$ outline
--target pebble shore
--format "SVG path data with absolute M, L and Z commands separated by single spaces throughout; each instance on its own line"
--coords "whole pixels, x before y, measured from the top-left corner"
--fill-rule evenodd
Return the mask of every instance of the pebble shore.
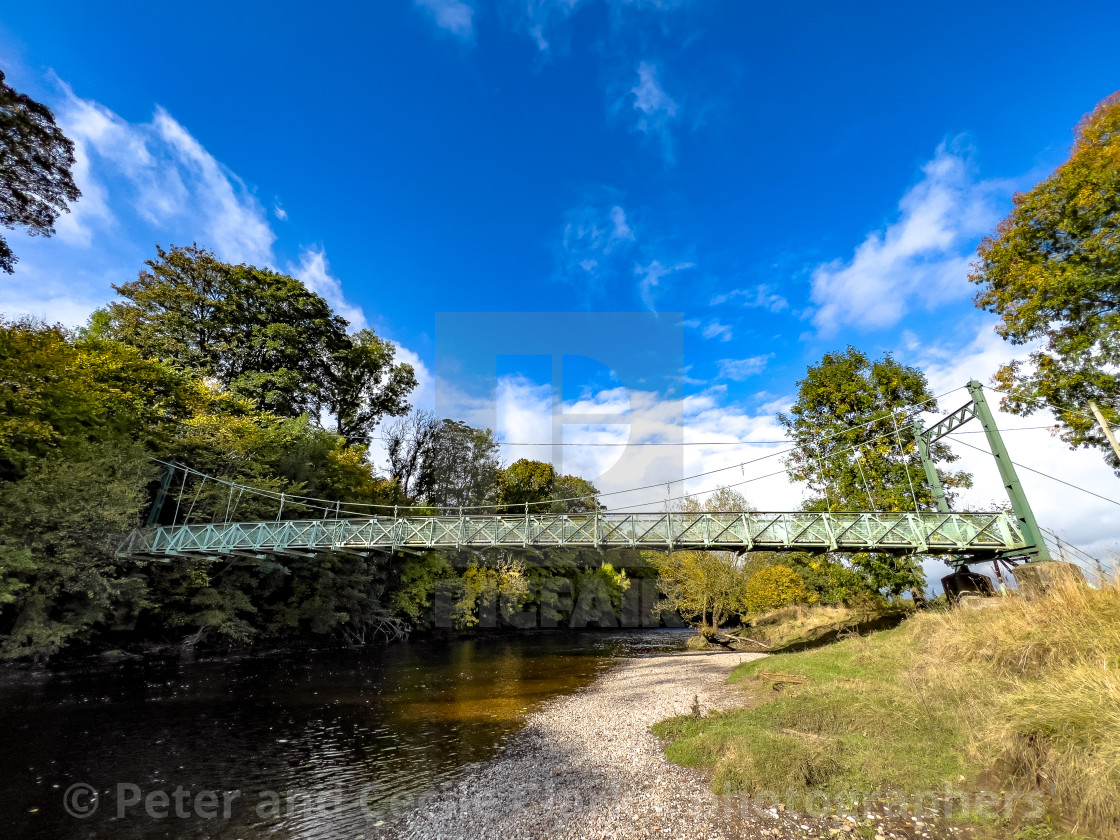
M 676 840 L 804 840 L 821 838 L 883 840 L 965 840 L 960 828 L 918 818 L 886 819 L 874 814 L 813 816 L 787 811 L 783 805 L 713 795 L 702 774 L 667 762 L 662 744 L 650 731 L 651 724 L 678 715 L 743 706 L 745 694 L 725 681 L 732 667 L 765 655 L 755 653 L 697 652 L 628 659 L 579 692 L 549 701 L 527 718 L 526 726 L 501 749 L 497 756 L 432 791 L 380 837 L 401 840 L 644 840 L 667 837 Z
M 731 668 L 760 654 L 720 652 L 667 655 L 627 660 L 579 693 L 557 698 L 530 715 L 524 729 L 491 761 L 477 767 L 429 798 L 397 827 L 401 838 L 432 840 L 495 838 L 707 838 L 713 840 L 735 836 L 705 780 L 698 773 L 669 763 L 649 726 L 666 718 L 691 712 L 696 701 L 702 712 L 741 704 L 741 694 L 724 683 Z

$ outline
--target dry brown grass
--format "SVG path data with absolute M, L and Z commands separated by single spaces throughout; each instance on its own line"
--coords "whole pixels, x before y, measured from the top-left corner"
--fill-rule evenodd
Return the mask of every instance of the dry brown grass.
M 762 670 L 806 675 L 804 684 L 790 684 L 763 704 L 699 719 L 689 716 L 660 723 L 654 730 L 671 741 L 666 753 L 681 764 L 709 767 L 716 792 L 779 790 L 871 791 L 884 784 L 910 793 L 935 790 L 948 781 L 983 791 L 1040 792 L 1049 812 L 1043 824 L 1024 810 L 1005 815 L 976 836 L 1056 837 L 1081 836 L 1120 840 L 1120 589 L 1115 583 L 1097 588 L 1065 583 L 1030 601 L 1015 594 L 986 600 L 982 608 L 916 614 L 896 630 L 845 639 L 840 643 L 740 665 L 730 680 L 752 685 Z M 819 609 L 773 615 L 774 623 L 751 627 L 747 632 L 784 630 L 800 622 L 802 633 L 853 617 L 841 610 Z M 1051 831 L 1054 818 L 1069 834 Z
M 809 642 L 828 632 L 831 640 L 869 631 L 868 623 L 882 620 L 882 626 L 888 626 L 901 620 L 907 610 L 900 608 L 887 608 L 877 603 L 852 606 L 797 605 L 781 608 L 759 617 L 739 633 L 743 638 L 760 642 L 770 649 L 778 649 L 800 642 Z
M 974 757 L 1011 783 L 1037 787 L 1049 794 L 1071 829 L 1107 838 L 1120 838 L 1120 587 L 1115 583 L 1095 589 L 1072 583 L 1057 585 L 1044 596 L 1029 599 L 1012 595 L 983 609 L 921 615 L 908 624 L 919 641 L 919 661 L 911 671 L 916 682 L 938 702 L 957 707 L 969 732 Z

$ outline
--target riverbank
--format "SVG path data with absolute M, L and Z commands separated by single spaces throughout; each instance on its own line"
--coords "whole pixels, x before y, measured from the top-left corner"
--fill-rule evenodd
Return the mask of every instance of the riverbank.
M 694 771 L 673 765 L 665 759 L 662 742 L 649 731 L 652 724 L 669 717 L 741 706 L 744 692 L 725 683 L 732 668 L 762 655 L 746 653 L 692 653 L 628 659 L 579 692 L 554 699 L 530 715 L 523 730 L 513 737 L 493 760 L 477 766 L 458 779 L 429 792 L 397 826 L 392 836 L 403 838 L 633 838 L 740 837 L 740 826 L 710 791 L 707 781 Z
M 706 774 L 717 792 L 789 791 L 786 803 L 791 808 L 826 814 L 840 808 L 900 816 L 890 824 L 907 832 L 924 826 L 936 838 L 954 830 L 980 837 L 1120 839 L 1120 589 L 1111 584 L 1093 588 L 1068 581 L 1027 597 L 1014 594 L 977 603 L 977 608 L 917 614 L 898 629 L 848 639 L 811 651 L 778 655 L 737 668 L 729 681 L 758 696 L 768 694 L 773 702 L 699 719 L 686 715 L 657 724 L 655 731 L 668 740 L 667 757 Z M 863 805 L 852 809 L 853 796 Z

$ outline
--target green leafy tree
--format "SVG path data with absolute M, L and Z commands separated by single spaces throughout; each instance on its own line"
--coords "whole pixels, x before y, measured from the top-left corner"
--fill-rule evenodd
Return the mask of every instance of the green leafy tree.
M 785 461 L 792 481 L 806 482 L 814 495 L 805 504 L 806 510 L 914 510 L 934 510 L 933 493 L 927 485 L 910 420 L 915 411 L 937 412 L 938 406 L 920 369 L 898 363 L 889 353 L 875 362 L 852 346 L 844 351 L 825 355 L 798 384 L 797 399 L 788 413 L 778 414 L 778 420 L 793 440 L 793 451 Z M 972 486 L 969 474 L 938 468 L 948 500 L 953 500 L 956 488 Z M 958 460 L 945 443 L 933 445 L 930 457 L 944 465 Z
M 0 658 L 46 659 L 73 642 L 87 639 L 93 630 L 105 624 L 116 607 L 135 608 L 142 604 L 146 588 L 141 578 L 123 574 L 114 556 L 118 536 L 137 525 L 146 499 L 146 486 L 155 471 L 141 447 L 125 439 L 104 441 L 70 448 L 65 457 L 57 453 L 34 461 L 20 480 L 0 484 Z
M 1022 415 L 1049 408 L 1061 420 L 1063 439 L 1073 447 L 1096 447 L 1115 470 L 1120 464 L 1086 406 L 1095 400 L 1111 423 L 1120 422 L 1120 295 L 1120 91 L 1101 102 L 1078 126 L 1070 158 L 1031 191 L 1014 196 L 1014 210 L 982 244 L 970 279 L 979 286 L 976 305 L 999 316 L 998 333 L 1015 345 L 1035 344 L 1028 357 L 1001 367 L 995 378 L 996 386 L 1008 393 L 1002 407 Z
M 405 363 L 394 364 L 395 350 L 391 343 L 379 337 L 370 329 L 362 329 L 341 341 L 329 358 L 330 386 L 326 393 L 325 405 L 335 422 L 335 431 L 350 443 L 367 445 L 382 417 L 404 415 L 409 409 L 407 398 L 417 384 L 413 368 Z
M 124 566 L 112 556 L 121 535 L 142 523 L 154 488 L 155 456 L 252 488 L 354 503 L 394 504 L 400 495 L 396 484 L 373 477 L 363 449 L 304 417 L 282 417 L 260 410 L 251 402 L 156 359 L 145 358 L 137 348 L 102 337 L 95 327 L 78 335 L 34 322 L 0 323 L 0 656 L 44 658 L 107 627 L 115 613 L 131 613 L 145 633 L 160 636 L 179 631 L 189 646 L 207 638 L 244 641 L 259 637 L 329 633 L 355 641 L 391 625 L 384 606 L 385 562 L 370 557 L 231 557 L 205 560 L 186 558 L 143 566 Z M 164 521 L 177 512 L 178 520 L 273 519 L 278 513 L 275 498 L 232 491 L 227 484 L 191 478 L 184 488 L 178 477 L 163 511 Z M 283 516 L 323 516 L 322 505 L 288 503 Z M 368 508 L 341 508 L 366 513 Z
M 829 605 L 844 603 L 862 595 L 876 593 L 883 584 L 873 580 L 864 568 L 849 566 L 835 558 L 801 552 L 753 552 L 747 556 L 746 573 L 748 577 L 768 566 L 785 566 L 797 573 L 811 593 L 813 602 Z
M 62 329 L 26 320 L 17 322 L 0 322 L 0 481 L 17 480 L 38 459 L 55 455 L 64 456 L 89 444 L 128 437 L 157 445 L 177 422 L 191 413 L 205 399 L 203 387 L 158 361 L 146 359 L 134 349 L 113 341 L 79 340 Z
M 69 212 L 68 204 L 81 196 L 70 171 L 75 162 L 73 144 L 59 129 L 49 108 L 16 91 L 6 83 L 4 73 L 0 70 L 0 226 L 8 229 L 27 228 L 29 234 L 49 236 L 54 233 L 53 225 L 61 212 Z M 4 237 L 0 235 L 0 270 L 12 274 L 17 259 Z
M 449 511 L 462 507 L 493 503 L 497 496 L 500 465 L 498 441 L 491 430 L 474 428 L 460 421 L 445 419 L 437 425 L 421 451 L 421 462 L 416 481 L 417 494 L 433 507 Z
M 888 354 L 875 362 L 852 346 L 843 352 L 826 354 L 798 384 L 797 399 L 790 411 L 777 417 L 794 442 L 786 463 L 791 480 L 807 483 L 813 495 L 803 504 L 806 510 L 867 511 L 935 510 L 934 502 L 917 449 L 911 418 L 915 410 L 935 412 L 939 409 L 922 371 L 902 364 Z M 924 576 L 918 559 L 886 555 L 858 555 L 852 558 L 852 564 L 863 571 L 875 584 L 896 595 L 910 588 L 918 598 Z M 950 503 L 957 489 L 971 486 L 971 475 L 938 466 L 938 473 Z M 945 443 L 933 444 L 930 454 L 935 464 L 948 465 L 958 459 Z
M 534 512 L 540 512 L 542 508 L 540 503 L 551 500 L 555 484 L 556 474 L 552 465 L 548 463 L 522 458 L 497 473 L 498 501 L 503 512 L 520 512 L 528 504 Z
M 598 490 L 591 482 L 574 475 L 558 475 L 551 464 L 528 459 L 521 459 L 498 473 L 498 500 L 504 512 L 521 512 L 527 503 L 534 512 L 575 513 L 585 513 L 599 510 Z
M 251 400 L 256 407 L 283 416 L 331 417 L 336 432 L 352 443 L 367 443 L 381 417 L 402 415 L 408 410 L 407 397 L 416 384 L 412 367 L 395 361 L 394 347 L 367 328 L 349 336 L 346 321 L 334 314 L 327 302 L 294 278 L 254 266 L 225 264 L 198 247 L 157 248 L 157 259 L 148 261 L 136 280 L 114 287 L 123 300 L 110 303 L 107 316 L 96 317 L 92 330 L 136 347 L 147 357 L 164 360 L 219 383 L 223 388 Z
M 558 475 L 554 480 L 552 490 L 550 511 L 558 513 L 587 513 L 604 509 L 598 499 L 599 492 L 595 485 L 589 481 L 580 477 L 572 475 Z

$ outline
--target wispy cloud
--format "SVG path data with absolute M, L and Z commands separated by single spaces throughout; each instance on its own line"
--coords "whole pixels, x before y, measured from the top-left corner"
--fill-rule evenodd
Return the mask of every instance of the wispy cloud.
M 740 359 L 723 359 L 718 362 L 720 378 L 742 381 L 761 372 L 765 369 L 772 354 L 766 354 Z
M 30 240 L 11 280 L 0 289 L 0 310 L 10 315 L 27 313 L 74 326 L 112 296 L 111 285 L 135 276 L 144 258 L 152 256 L 152 243 L 175 244 L 199 243 L 225 261 L 277 267 L 273 247 L 277 237 L 270 225 L 269 213 L 242 179 L 219 162 L 202 144 L 164 109 L 157 107 L 150 122 L 130 123 L 100 103 L 78 97 L 68 85 L 55 78 L 61 96 L 53 104 L 63 131 L 75 142 L 75 179 L 83 194 L 71 213 L 60 218 L 57 237 L 51 240 Z M 322 296 L 358 329 L 367 324 L 361 309 L 345 299 L 340 280 L 332 274 L 323 248 L 301 248 L 299 260 L 284 268 Z M 277 200 L 270 211 L 279 220 L 287 216 Z
M 723 324 L 717 320 L 710 321 L 703 329 L 702 332 L 703 337 L 707 339 L 717 338 L 721 341 L 725 342 L 731 340 L 732 336 L 732 328 L 728 325 Z
M 831 334 L 846 324 L 872 329 L 892 326 L 916 305 L 930 309 L 944 302 L 968 297 L 968 268 L 975 239 L 991 229 L 998 217 L 997 199 L 1006 199 L 1010 190 L 1005 182 L 977 180 L 966 150 L 957 149 L 958 143 L 942 143 L 922 170 L 924 176 L 899 202 L 899 218 L 884 229 L 871 232 L 848 260 L 836 260 L 816 267 L 811 278 L 811 301 L 817 306 L 812 321 L 823 334 Z
M 655 290 L 661 285 L 661 281 L 672 274 L 696 267 L 690 262 L 681 262 L 673 264 L 663 264 L 659 259 L 654 259 L 647 264 L 635 266 L 634 275 L 639 278 L 639 295 L 645 307 L 652 312 L 656 312 L 655 299 Z
M 221 257 L 234 262 L 267 263 L 271 258 L 271 248 L 276 236 L 269 225 L 260 203 L 239 178 L 223 166 L 181 125 L 161 108 L 157 108 L 153 125 L 157 135 L 166 145 L 177 168 L 177 174 L 194 187 L 185 194 L 209 211 L 204 217 L 203 227 L 209 241 Z
M 629 260 L 629 254 L 636 240 L 636 236 L 621 205 L 613 202 L 599 203 L 592 202 L 572 209 L 566 215 L 559 247 L 559 269 L 561 278 L 593 294 L 600 290 L 607 274 L 618 273 Z
M 669 276 L 695 267 L 694 262 L 666 257 L 675 250 L 665 238 L 638 228 L 632 221 L 619 200 L 618 192 L 609 190 L 597 200 L 591 200 L 568 211 L 557 247 L 558 277 L 563 281 L 570 283 L 583 291 L 587 302 L 609 290 L 614 294 L 619 293 L 619 283 L 625 281 L 628 285 L 636 277 L 638 295 L 646 309 L 656 312 L 657 291 Z
M 189 218 L 197 236 L 215 250 L 221 258 L 235 262 L 269 263 L 275 235 L 268 224 L 266 211 L 241 179 L 220 164 L 202 145 L 165 110 L 157 107 L 151 123 L 131 124 L 98 103 L 77 97 L 65 83 L 60 83 L 65 96 L 58 110 L 59 123 L 76 144 L 79 161 L 76 177 L 84 196 L 58 233 L 62 239 L 72 244 L 91 246 L 96 229 L 106 230 L 124 222 L 119 211 L 128 210 L 151 226 L 176 227 Z M 106 182 L 113 182 L 115 204 L 125 203 L 127 207 L 110 208 Z
M 735 301 L 748 308 L 764 308 L 775 314 L 789 308 L 789 304 L 786 298 L 772 290 L 768 285 L 761 284 L 748 289 L 737 289 L 730 292 L 714 296 L 710 301 L 710 306 L 716 306 Z
M 364 329 L 368 324 L 362 309 L 346 300 L 340 280 L 331 273 L 325 251 L 321 248 L 310 247 L 302 249 L 298 263 L 288 265 L 287 273 L 299 279 L 312 291 L 324 298 L 336 312 L 348 321 L 354 330 Z
M 593 0 L 505 0 L 498 5 L 513 27 L 525 33 L 543 54 L 550 52 L 557 40 L 562 40 L 562 34 L 558 39 L 558 31 L 579 9 L 593 5 Z M 638 15 L 663 15 L 689 6 L 695 0 L 605 0 L 605 4 L 609 9 L 614 29 L 620 30 L 625 22 L 630 22 Z
M 678 118 L 680 108 L 677 102 L 664 90 L 659 77 L 659 67 L 650 61 L 640 61 L 636 67 L 637 82 L 630 88 L 631 106 L 635 116 L 633 128 L 646 135 L 655 137 L 661 144 L 663 155 L 666 161 L 672 161 L 674 157 L 673 139 L 671 128 Z
M 424 11 L 433 21 L 437 27 L 464 41 L 473 40 L 474 33 L 473 22 L 474 8 L 463 0 L 414 0 L 414 5 Z

